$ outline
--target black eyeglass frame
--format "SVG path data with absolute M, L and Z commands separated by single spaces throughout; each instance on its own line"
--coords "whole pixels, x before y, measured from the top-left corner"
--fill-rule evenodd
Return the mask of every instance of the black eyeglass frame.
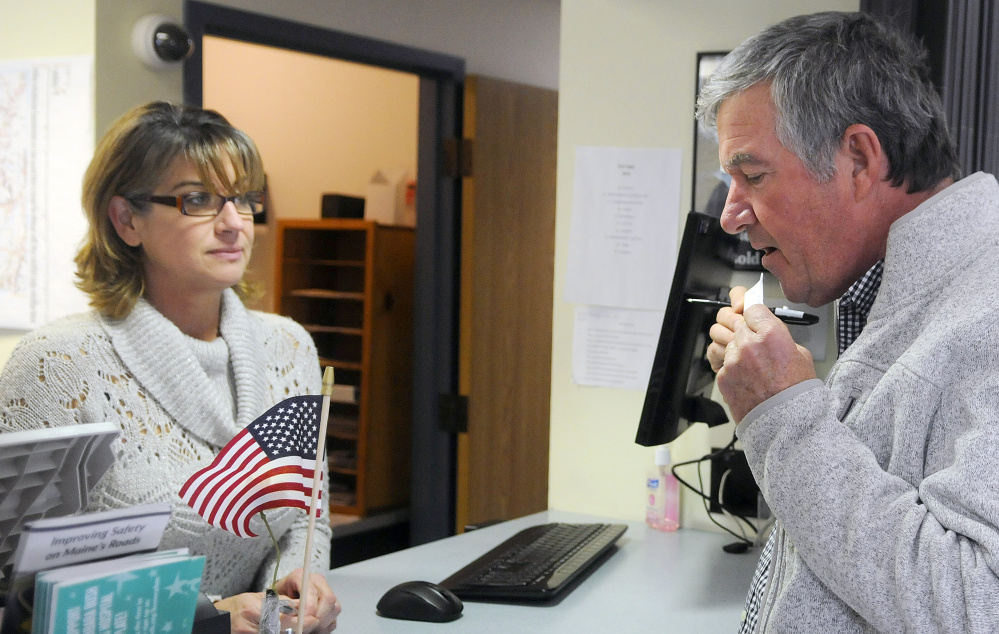
M 134 203 L 155 203 L 175 207 L 184 215 L 192 217 L 210 217 L 217 216 L 222 210 L 227 202 L 232 202 L 237 208 L 237 212 L 245 216 L 253 217 L 265 212 L 265 195 L 263 191 L 253 191 L 233 196 L 222 196 L 214 194 L 222 200 L 213 214 L 192 214 L 187 211 L 185 205 L 185 197 L 191 193 L 203 194 L 205 192 L 193 192 L 176 196 L 156 195 L 146 195 L 127 197 L 126 199 Z M 239 210 L 236 200 L 240 198 L 245 198 L 251 195 L 259 199 L 256 210 L 246 213 Z M 251 202 L 251 209 L 255 204 Z

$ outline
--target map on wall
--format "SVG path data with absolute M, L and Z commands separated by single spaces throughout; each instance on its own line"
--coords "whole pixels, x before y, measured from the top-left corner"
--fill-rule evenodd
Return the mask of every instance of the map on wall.
M 82 177 L 93 151 L 92 78 L 93 57 L 76 56 L 22 60 L 0 60 L 0 328 L 28 330 L 57 317 L 87 309 L 86 296 L 73 285 L 75 266 L 73 259 L 86 230 L 86 220 L 80 203 Z

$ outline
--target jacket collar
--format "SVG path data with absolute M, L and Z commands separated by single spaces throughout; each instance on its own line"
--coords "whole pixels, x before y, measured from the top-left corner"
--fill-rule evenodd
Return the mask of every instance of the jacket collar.
M 968 261 L 980 253 L 980 244 L 996 241 L 995 220 L 999 215 L 999 184 L 992 175 L 979 172 L 957 182 L 931 197 L 893 223 L 889 232 L 882 288 L 875 304 L 886 310 L 900 302 L 910 302 L 926 288 L 936 288 L 942 279 L 949 278 L 953 269 L 967 266 Z

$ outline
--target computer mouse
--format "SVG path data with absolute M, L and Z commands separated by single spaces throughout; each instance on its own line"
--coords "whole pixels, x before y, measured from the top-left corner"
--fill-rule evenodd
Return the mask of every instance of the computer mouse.
M 450 621 L 459 617 L 463 609 L 463 602 L 452 591 L 427 581 L 412 581 L 399 584 L 389 590 L 382 596 L 377 605 L 378 612 L 383 616 L 396 619 L 438 622 Z

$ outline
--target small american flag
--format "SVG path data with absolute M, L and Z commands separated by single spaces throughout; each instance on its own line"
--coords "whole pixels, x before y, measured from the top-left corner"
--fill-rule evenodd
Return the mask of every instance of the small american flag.
M 287 399 L 272 407 L 242 430 L 224 447 L 211 464 L 195 473 L 180 490 L 180 497 L 210 524 L 232 532 L 241 537 L 256 537 L 249 527 L 250 518 L 262 510 L 284 506 L 310 509 L 322 400 L 321 396 L 306 395 Z

